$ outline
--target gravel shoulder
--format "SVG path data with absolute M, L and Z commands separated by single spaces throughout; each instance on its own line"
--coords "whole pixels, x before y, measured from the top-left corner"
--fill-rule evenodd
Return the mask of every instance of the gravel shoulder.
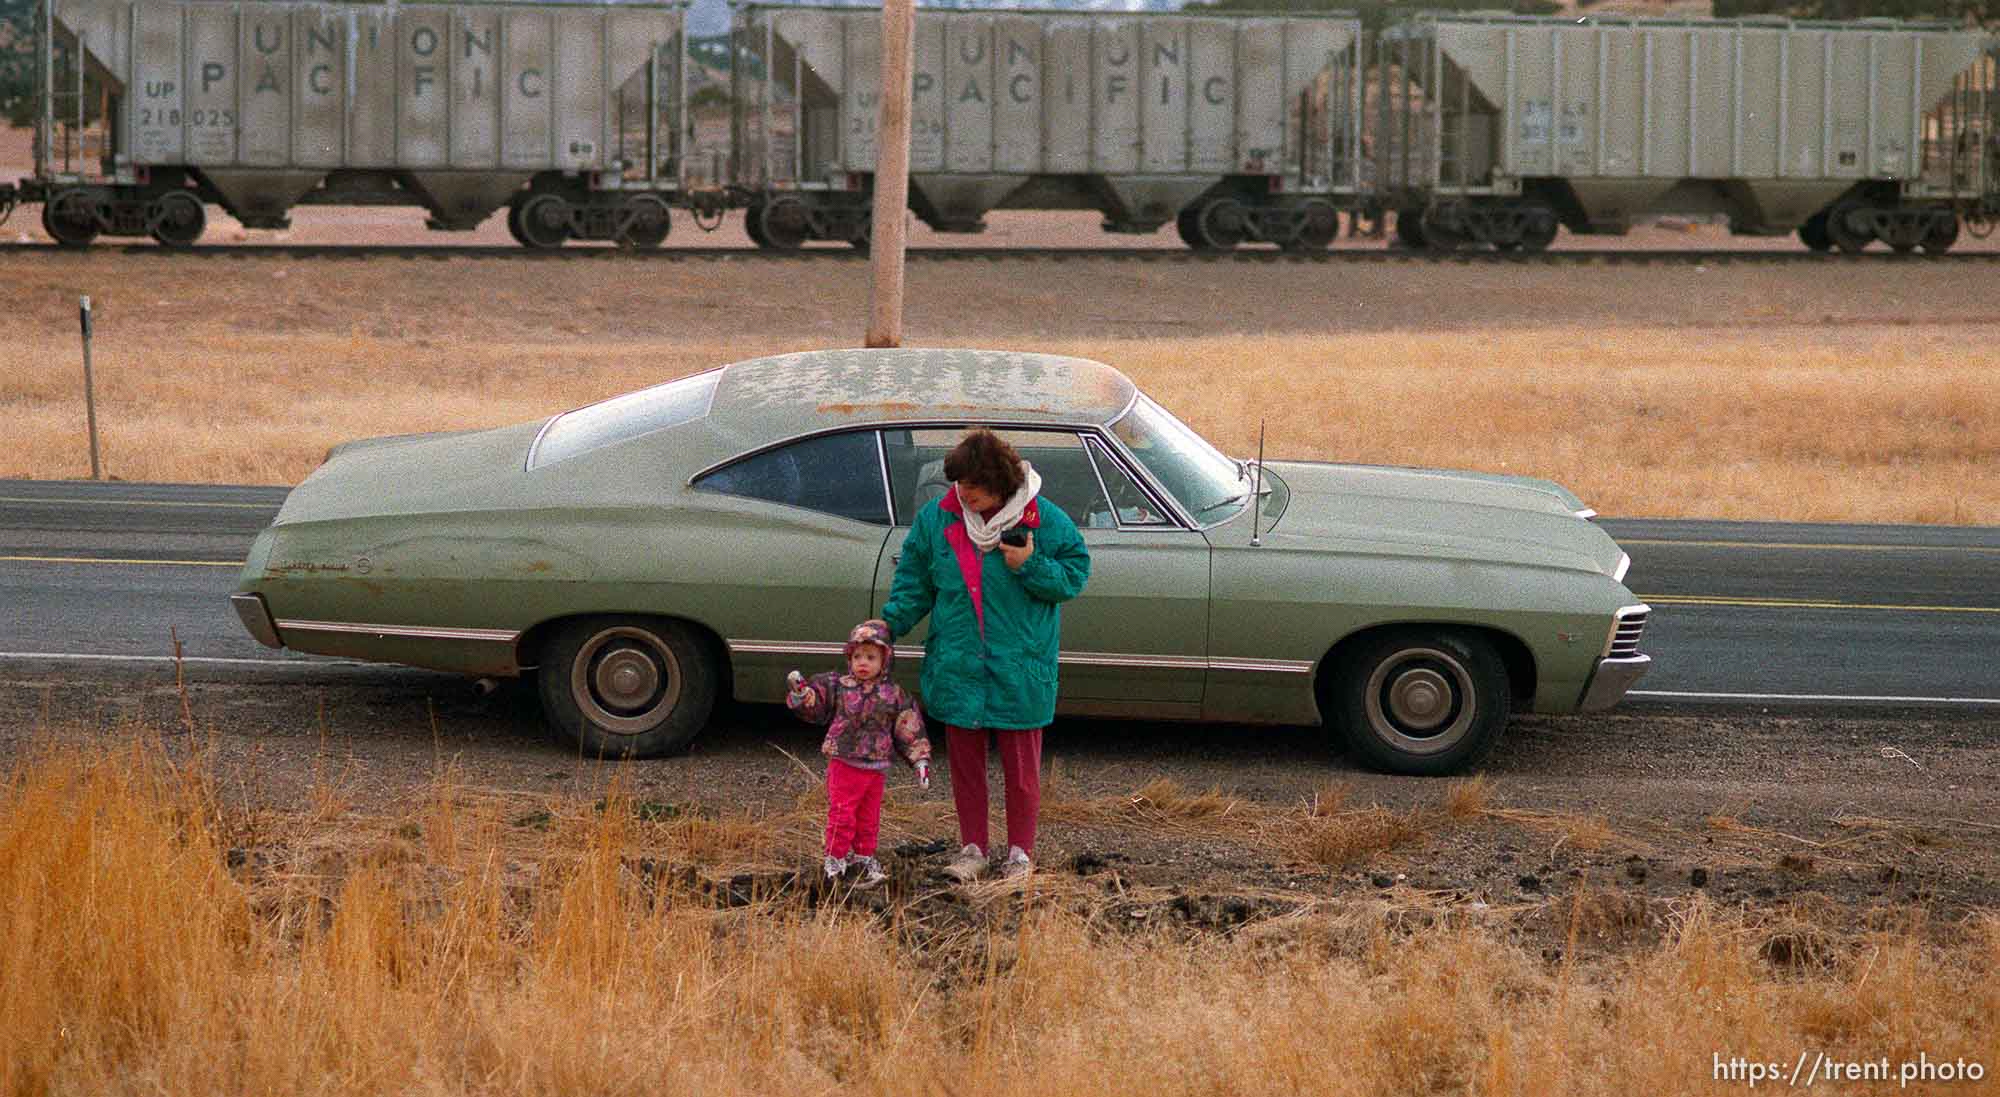
M 1143 920 L 1153 904 L 1172 917 L 1232 922 L 1328 902 L 1377 901 L 1421 911 L 1458 906 L 1512 912 L 1518 931 L 1575 947 L 1580 921 L 1602 948 L 1658 940 L 1679 905 L 1697 895 L 1759 916 L 1862 931 L 1913 911 L 1944 929 L 2000 902 L 2000 719 L 1918 713 L 1816 716 L 1615 714 L 1583 718 L 1519 717 L 1478 783 L 1418 780 L 1370 774 L 1328 747 L 1323 731 L 1061 720 L 1047 737 L 1041 865 L 1056 880 L 1102 889 Z M 687 757 L 620 764 L 580 758 L 543 734 L 530 691 L 514 685 L 482 698 L 458 678 L 389 671 L 333 682 L 190 681 L 185 695 L 225 804 L 250 813 L 329 812 L 359 834 L 419 816 L 442 795 L 505 801 L 505 816 L 524 826 L 602 799 L 615 784 L 652 815 L 727 820 L 753 840 L 717 845 L 688 870 L 741 880 L 784 879 L 815 856 L 821 796 L 816 733 L 774 707 L 732 706 Z M 0 756 L 10 768 L 49 744 L 113 744 L 146 729 L 182 739 L 182 698 L 170 672 L 0 677 Z M 955 839 L 944 776 L 923 794 L 903 771 L 892 776 L 883 845 L 906 891 L 930 886 Z

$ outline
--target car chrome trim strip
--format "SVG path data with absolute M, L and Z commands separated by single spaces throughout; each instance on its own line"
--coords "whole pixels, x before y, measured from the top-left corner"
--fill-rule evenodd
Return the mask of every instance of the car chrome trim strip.
M 1573 512 L 1577 518 L 1587 521 L 1597 516 L 1598 512 L 1593 508 L 1586 507 Z
M 743 640 L 728 640 L 727 645 L 731 653 L 755 654 L 844 655 L 844 644 L 827 642 L 770 642 Z M 896 653 L 900 657 L 904 650 L 899 648 Z
M 1315 665 L 1308 661 L 1246 658 L 1238 657 L 1216 659 L 1101 652 L 1066 652 L 1059 653 L 1059 664 L 1076 666 L 1204 671 L 1214 670 L 1254 673 L 1310 674 Z M 841 656 L 844 652 L 844 644 L 829 642 L 792 642 L 731 639 L 726 643 L 731 653 L 816 656 Z M 896 658 L 922 660 L 924 653 L 922 647 L 898 645 L 895 650 Z
M 1197 657 L 1152 656 L 1145 655 L 1098 652 L 1061 652 L 1059 656 L 1059 663 L 1079 666 L 1124 667 L 1153 669 L 1206 670 L 1209 665 L 1208 659 Z
M 1622 583 L 1631 566 L 1631 558 L 1629 554 L 1621 551 L 1621 560 L 1615 569 L 1612 577 L 1614 581 Z
M 1315 665 L 1309 661 L 1232 658 L 1209 661 L 1210 669 L 1265 673 L 1311 674 Z
M 281 619 L 276 624 L 281 633 L 289 631 L 316 632 L 422 639 L 456 640 L 505 644 L 515 643 L 521 634 L 518 630 L 393 625 L 346 622 Z
M 885 510 L 891 529 L 896 525 L 896 511 L 893 488 L 891 481 L 886 451 L 886 441 L 880 429 L 873 429 L 881 478 Z
M 523 461 L 523 471 L 531 471 L 536 467 L 535 462 L 544 438 L 565 412 L 551 415 L 537 432 L 528 449 Z

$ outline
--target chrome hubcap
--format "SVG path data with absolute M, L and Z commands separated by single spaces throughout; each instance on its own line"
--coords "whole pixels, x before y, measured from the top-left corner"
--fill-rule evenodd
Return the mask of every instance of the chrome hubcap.
M 662 724 L 678 706 L 682 683 L 681 668 L 671 648 L 649 630 L 631 626 L 617 626 L 600 631 L 583 644 L 572 663 L 571 690 L 573 698 L 588 720 L 608 732 L 627 735 L 644 733 Z
M 1388 685 L 1388 711 L 1398 722 L 1417 730 L 1429 730 L 1442 721 L 1448 713 L 1451 696 L 1450 686 L 1441 673 L 1427 667 L 1400 674 Z
M 1370 730 L 1385 743 L 1400 751 L 1423 756 L 1451 750 L 1470 732 L 1478 716 L 1478 702 L 1471 674 L 1452 652 L 1439 648 L 1420 647 L 1397 651 L 1378 663 L 1365 684 L 1364 707 Z
M 607 654 L 598 664 L 594 677 L 596 693 L 611 707 L 627 709 L 639 707 L 657 691 L 659 672 L 655 665 L 639 651 L 622 649 Z

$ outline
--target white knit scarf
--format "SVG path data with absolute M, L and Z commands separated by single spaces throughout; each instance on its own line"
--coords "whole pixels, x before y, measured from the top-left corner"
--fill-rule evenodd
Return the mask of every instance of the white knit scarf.
M 958 497 L 961 510 L 961 518 L 971 541 L 982 552 L 989 552 L 999 544 L 1002 532 L 1017 524 L 1027 505 L 1039 492 L 1042 480 L 1029 462 L 1022 460 L 1019 466 L 1024 475 L 1024 483 L 996 512 L 991 519 L 984 518 L 966 503 L 962 494 Z

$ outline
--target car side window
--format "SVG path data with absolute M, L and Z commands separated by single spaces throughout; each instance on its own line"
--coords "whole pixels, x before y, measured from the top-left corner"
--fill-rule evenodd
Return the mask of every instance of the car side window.
M 1081 528 L 1107 528 L 1117 525 L 1080 436 L 1072 430 L 996 429 L 996 435 L 1011 444 L 1042 478 L 1041 495 L 1061 508 Z M 884 435 L 891 474 L 891 494 L 897 505 L 897 523 L 908 526 L 924 506 L 941 497 L 950 486 L 943 473 L 943 458 L 963 438 L 968 427 L 891 430 Z
M 695 480 L 695 488 L 809 509 L 873 524 L 888 525 L 890 520 L 875 432 L 857 431 L 809 438 L 747 457 Z
M 1167 526 L 1174 524 L 1162 507 L 1147 494 L 1123 467 L 1104 450 L 1103 444 L 1092 438 L 1088 443 L 1089 452 L 1110 498 L 1117 525 L 1127 527 Z

